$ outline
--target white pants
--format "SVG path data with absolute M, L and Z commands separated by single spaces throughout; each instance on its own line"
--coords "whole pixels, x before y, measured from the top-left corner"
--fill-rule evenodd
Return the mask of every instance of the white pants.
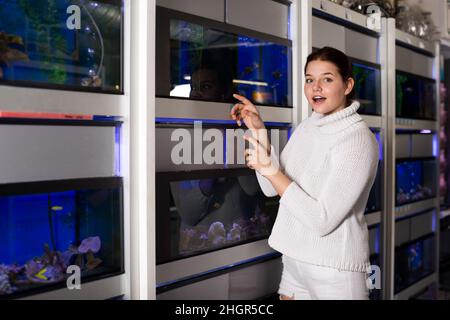
M 282 256 L 283 266 L 282 276 L 278 293 L 297 300 L 369 300 L 369 292 L 367 283 L 368 274 L 360 272 L 341 271 L 333 268 L 318 266 L 298 261 L 284 255 Z

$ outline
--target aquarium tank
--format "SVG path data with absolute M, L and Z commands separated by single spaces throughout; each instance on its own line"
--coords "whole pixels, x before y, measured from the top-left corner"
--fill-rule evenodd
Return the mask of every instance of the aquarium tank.
M 155 90 L 158 97 L 171 97 L 229 103 L 236 102 L 231 94 L 238 93 L 245 96 L 255 104 L 286 107 L 292 107 L 291 44 L 289 40 L 279 38 L 255 32 L 193 16 L 186 15 L 180 16 L 174 11 L 158 8 L 157 15 L 157 51 L 157 60 L 162 62 L 156 68 L 156 77 L 159 81 Z
M 376 288 L 369 290 L 369 299 L 372 300 L 382 300 L 382 293 L 381 289 L 377 289 Z M 380 266 L 381 261 L 380 260 L 380 254 L 378 253 L 376 253 L 370 256 L 370 264 L 373 266 Z M 370 274 L 373 275 L 373 274 L 374 273 Z
M 355 82 L 354 90 L 355 92 L 355 97 L 354 99 L 360 102 L 361 106 L 357 113 L 369 115 L 381 115 L 381 78 L 380 67 L 375 65 L 370 65 L 366 63 L 358 62 L 352 62 L 353 75 Z
M 396 80 L 396 116 L 402 118 L 406 118 L 428 120 L 436 120 L 436 82 L 432 79 L 422 77 L 404 72 L 397 71 Z
M 403 290 L 424 278 L 433 273 L 435 269 L 435 238 L 434 234 L 431 234 L 398 247 L 395 250 L 395 294 Z
M 397 206 L 432 198 L 436 196 L 436 158 L 430 158 L 428 159 L 398 159 L 396 166 L 396 204 Z
M 124 272 L 122 178 L 96 178 L 87 179 L 6 184 L 0 185 L 0 255 L 0 298 L 8 298 L 40 293 L 44 291 L 66 287 L 67 278 L 71 275 L 69 267 L 75 268 L 81 273 L 81 283 L 119 274 Z
M 378 165 L 377 174 L 374 183 L 370 192 L 365 211 L 366 215 L 367 214 L 379 211 L 381 211 L 381 207 L 382 187 L 382 173 L 383 171 L 381 166 L 381 162 L 380 161 Z
M 94 1 L 82 0 L 0 0 L 0 84 L 58 89 L 76 90 L 109 93 L 123 93 L 122 70 L 123 61 L 122 52 L 122 39 L 123 7 L 122 0 L 98 0 Z
M 369 242 L 371 250 L 370 251 L 370 258 L 369 256 L 371 266 L 376 266 L 381 267 L 380 246 L 380 234 L 381 230 L 379 225 L 374 226 L 369 226 Z M 369 300 L 382 300 L 382 290 L 375 287 L 369 291 Z M 375 276 L 373 278 L 371 277 L 370 279 L 373 285 L 376 285 L 375 280 L 376 280 L 376 276 L 373 272 L 369 275 Z M 373 268 L 372 271 L 376 272 L 376 268 Z
M 254 172 L 248 169 L 229 169 L 225 171 L 221 170 L 214 170 L 206 174 L 200 171 L 184 173 L 157 173 L 157 229 L 157 264 L 168 262 L 229 247 L 267 238 L 270 234 L 278 209 L 278 197 L 268 198 L 262 193 Z

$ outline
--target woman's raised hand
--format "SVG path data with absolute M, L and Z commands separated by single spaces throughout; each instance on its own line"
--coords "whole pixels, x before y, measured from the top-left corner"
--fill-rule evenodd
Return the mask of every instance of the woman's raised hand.
M 234 93 L 233 97 L 240 101 L 236 104 L 232 108 L 230 113 L 233 120 L 236 120 L 237 124 L 241 127 L 243 121 L 248 128 L 252 130 L 256 130 L 265 129 L 264 121 L 262 120 L 258 111 L 254 105 L 245 97 Z
M 253 137 L 263 146 L 264 146 L 270 155 L 271 146 L 269 142 L 267 130 L 263 121 L 257 109 L 248 99 L 243 96 L 234 93 L 233 97 L 240 101 L 240 102 L 234 105 L 230 112 L 232 119 L 236 120 L 239 126 L 241 126 L 243 121 L 244 123 L 252 132 Z

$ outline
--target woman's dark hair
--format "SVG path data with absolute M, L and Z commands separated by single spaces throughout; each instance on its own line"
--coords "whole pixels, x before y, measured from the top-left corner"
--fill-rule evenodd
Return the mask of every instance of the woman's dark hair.
M 346 54 L 341 51 L 331 47 L 322 47 L 324 48 L 314 51 L 308 56 L 307 61 L 305 65 L 304 72 L 306 75 L 306 70 L 309 63 L 313 61 L 326 61 L 334 64 L 337 68 L 344 82 L 346 83 L 349 78 L 353 78 L 353 71 L 352 66 Z M 353 99 L 355 95 L 355 91 L 353 87 L 353 89 L 346 97 L 346 101 L 347 107 L 351 104 Z

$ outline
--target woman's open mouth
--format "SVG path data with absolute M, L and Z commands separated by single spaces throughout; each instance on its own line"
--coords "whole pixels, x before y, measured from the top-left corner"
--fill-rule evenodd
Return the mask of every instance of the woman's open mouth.
M 315 96 L 311 99 L 313 100 L 314 104 L 319 105 L 317 104 L 322 104 L 326 99 L 325 97 L 321 96 Z

